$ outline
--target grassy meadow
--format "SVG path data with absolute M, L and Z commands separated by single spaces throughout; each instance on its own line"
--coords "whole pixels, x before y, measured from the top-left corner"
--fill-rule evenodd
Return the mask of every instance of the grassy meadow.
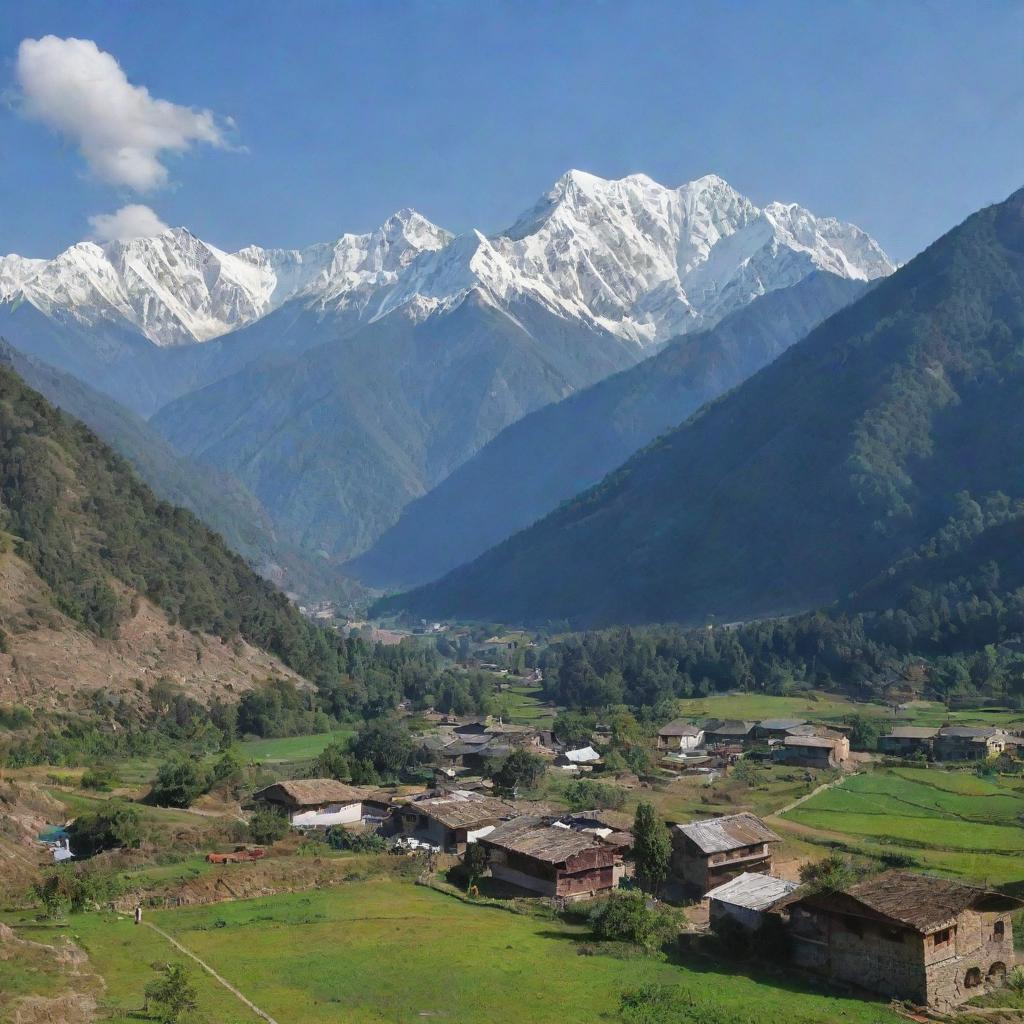
M 622 959 L 607 955 L 579 956 L 579 944 L 587 930 L 553 920 L 468 904 L 409 882 L 367 881 L 334 889 L 149 913 L 150 919 L 206 961 L 281 1024 L 334 1024 L 341 1019 L 354 1024 L 392 1024 L 435 1017 L 467 1024 L 563 1024 L 613 1018 L 621 991 L 648 982 L 682 985 L 720 1006 L 738 1010 L 756 1006 L 764 1024 L 797 1020 L 841 1020 L 856 1024 L 886 1024 L 897 1019 L 883 1004 L 831 996 L 798 983 L 764 984 L 709 961 L 689 966 L 649 957 Z M 101 1005 L 112 1021 L 132 1020 L 146 982 L 154 976 L 150 964 L 180 957 L 156 932 L 108 915 L 92 914 L 73 917 L 66 932 L 89 953 L 91 965 L 107 982 Z M 224 989 L 195 969 L 203 1013 L 220 1024 L 246 1024 L 256 1018 Z
M 783 826 L 789 823 L 803 839 L 837 842 L 876 856 L 895 853 L 911 857 L 918 867 L 995 885 L 1004 885 L 1022 882 L 1021 854 L 1024 850 L 1024 793 L 1017 779 L 979 777 L 970 772 L 928 768 L 883 768 L 844 779 L 840 784 L 811 798 L 778 819 Z

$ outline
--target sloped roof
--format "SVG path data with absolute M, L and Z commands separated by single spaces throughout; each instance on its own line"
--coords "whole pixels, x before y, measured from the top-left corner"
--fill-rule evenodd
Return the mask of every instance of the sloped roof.
M 798 727 L 807 724 L 807 720 L 801 719 L 769 718 L 758 723 L 761 728 L 778 731 L 783 731 Z
M 804 736 L 786 736 L 782 742 L 787 747 L 806 747 L 830 749 L 834 748 L 839 736 L 835 735 L 831 737 L 816 735 L 806 735 Z
M 756 816 L 748 812 L 743 812 L 738 814 L 694 822 L 684 825 L 675 825 L 677 829 L 694 843 L 705 854 L 727 851 L 764 842 L 781 842 L 781 838 L 770 829 Z
M 659 728 L 658 733 L 659 736 L 696 736 L 703 732 L 701 728 L 681 719 L 677 719 Z
M 756 722 L 728 720 L 709 723 L 704 730 L 719 735 L 725 735 L 746 736 L 755 726 Z
M 706 898 L 751 910 L 765 910 L 797 889 L 798 884 L 771 875 L 745 872 L 706 893 Z
M 946 726 L 939 730 L 939 735 L 943 737 L 951 737 L 977 739 L 984 739 L 992 737 L 998 734 L 1001 731 L 993 727 Z
M 600 754 L 590 745 L 582 748 L 571 750 L 566 750 L 562 756 L 571 762 L 576 763 L 585 763 L 600 759 Z
M 582 826 L 589 822 L 618 831 L 629 831 L 633 826 L 634 820 L 633 816 L 623 812 L 601 809 L 574 812 L 560 816 L 560 820 L 578 827 Z
M 366 790 L 360 789 L 332 779 L 306 779 L 281 781 L 264 788 L 255 794 L 256 799 L 274 800 L 291 803 L 295 806 L 313 806 L 332 803 L 351 803 L 360 802 L 367 794 Z
M 932 738 L 937 735 L 939 730 L 935 728 L 908 726 L 900 726 L 892 729 L 886 738 L 905 739 L 927 739 Z
M 516 812 L 513 805 L 500 799 L 489 797 L 481 797 L 468 793 L 454 793 L 449 795 L 412 802 L 406 807 L 435 820 L 447 828 L 461 828 L 491 820 L 508 818 Z
M 838 912 L 885 919 L 907 926 L 924 935 L 948 925 L 964 910 L 983 905 L 990 909 L 1011 910 L 1024 905 L 1023 901 L 998 892 L 921 873 L 898 871 L 888 871 L 859 882 L 838 893 L 812 894 L 795 902 Z
M 594 848 L 602 848 L 604 844 L 593 835 L 547 824 L 543 818 L 529 816 L 514 819 L 499 826 L 484 839 L 486 844 L 497 847 L 548 863 L 561 863 L 578 854 Z

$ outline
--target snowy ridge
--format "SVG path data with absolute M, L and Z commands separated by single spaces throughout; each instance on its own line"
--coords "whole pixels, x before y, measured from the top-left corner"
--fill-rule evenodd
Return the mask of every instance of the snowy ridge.
M 523 301 L 536 302 L 555 314 L 608 330 L 628 343 L 646 346 L 713 323 L 765 292 L 794 284 L 818 268 L 852 279 L 868 280 L 891 273 L 895 267 L 877 244 L 858 227 L 815 215 L 795 204 L 772 203 L 761 210 L 717 176 L 709 175 L 672 189 L 639 174 L 613 181 L 571 170 L 507 231 L 491 239 L 476 231 L 455 237 L 412 210 L 400 210 L 375 231 L 291 251 L 250 246 L 229 254 L 179 228 L 148 238 L 104 244 L 81 242 L 50 261 L 0 256 L 0 301 L 26 300 L 54 319 L 69 317 L 86 326 L 126 321 L 158 346 L 198 343 L 230 332 L 295 299 L 327 313 L 338 311 L 366 322 L 399 310 L 417 320 L 456 307 L 474 289 L 501 309 Z

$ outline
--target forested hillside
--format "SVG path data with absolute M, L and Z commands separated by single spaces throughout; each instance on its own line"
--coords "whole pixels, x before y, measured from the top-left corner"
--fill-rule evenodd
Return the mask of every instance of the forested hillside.
M 386 587 L 420 584 L 440 576 L 529 525 L 594 483 L 665 431 L 675 427 L 708 400 L 713 399 L 753 374 L 868 287 L 864 282 L 849 280 L 818 270 L 795 285 L 770 292 L 723 319 L 715 328 L 672 339 L 661 352 L 584 390 L 534 412 L 510 426 L 427 494 L 406 506 L 398 522 L 371 549 L 345 567 L 371 586 Z
M 956 512 L 964 490 L 980 504 L 1002 493 L 1013 503 L 1024 495 L 1024 191 L 977 213 L 858 301 L 839 312 L 761 372 L 632 459 L 588 493 L 439 582 L 384 604 L 434 616 L 460 616 L 503 621 L 561 619 L 581 623 L 729 620 L 796 612 L 845 598 L 930 541 Z
M 83 382 L 13 348 L 0 338 L 0 362 L 11 366 L 25 382 L 54 405 L 82 421 L 127 460 L 161 499 L 189 509 L 261 573 L 284 589 L 306 594 L 349 596 L 361 589 L 320 559 L 300 552 L 277 535 L 259 501 L 238 481 L 224 472 L 181 456 L 144 419 L 106 395 L 100 394 Z

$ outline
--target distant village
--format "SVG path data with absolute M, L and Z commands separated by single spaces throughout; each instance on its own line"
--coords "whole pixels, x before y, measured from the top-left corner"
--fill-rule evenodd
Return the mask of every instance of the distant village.
M 1012 916 L 1024 905 L 1021 900 L 987 888 L 900 869 L 885 870 L 836 889 L 804 883 L 779 871 L 775 852 L 782 840 L 758 815 L 745 813 L 666 823 L 671 845 L 670 871 L 658 895 L 670 903 L 700 908 L 702 928 L 783 935 L 789 969 L 814 973 L 833 984 L 946 1010 L 1005 982 L 1015 963 Z M 560 907 L 635 886 L 633 817 L 620 811 L 595 809 L 568 812 L 497 790 L 480 769 L 520 749 L 543 757 L 552 771 L 582 778 L 601 771 L 608 730 L 598 724 L 589 743 L 567 747 L 546 729 L 429 712 L 420 750 L 434 777 L 428 786 L 403 792 L 353 786 L 330 779 L 280 780 L 255 794 L 255 804 L 274 807 L 300 830 L 340 827 L 381 836 L 397 851 L 425 851 L 432 867 L 460 862 L 474 846 L 489 878 L 522 896 L 549 900 Z M 857 771 L 859 755 L 850 749 L 849 727 L 772 717 L 761 721 L 674 720 L 659 728 L 656 740 L 659 767 L 684 775 L 722 776 L 753 753 L 770 763 L 841 772 Z M 879 745 L 886 756 L 962 762 L 992 758 L 1024 740 L 995 728 L 922 728 L 893 727 Z

